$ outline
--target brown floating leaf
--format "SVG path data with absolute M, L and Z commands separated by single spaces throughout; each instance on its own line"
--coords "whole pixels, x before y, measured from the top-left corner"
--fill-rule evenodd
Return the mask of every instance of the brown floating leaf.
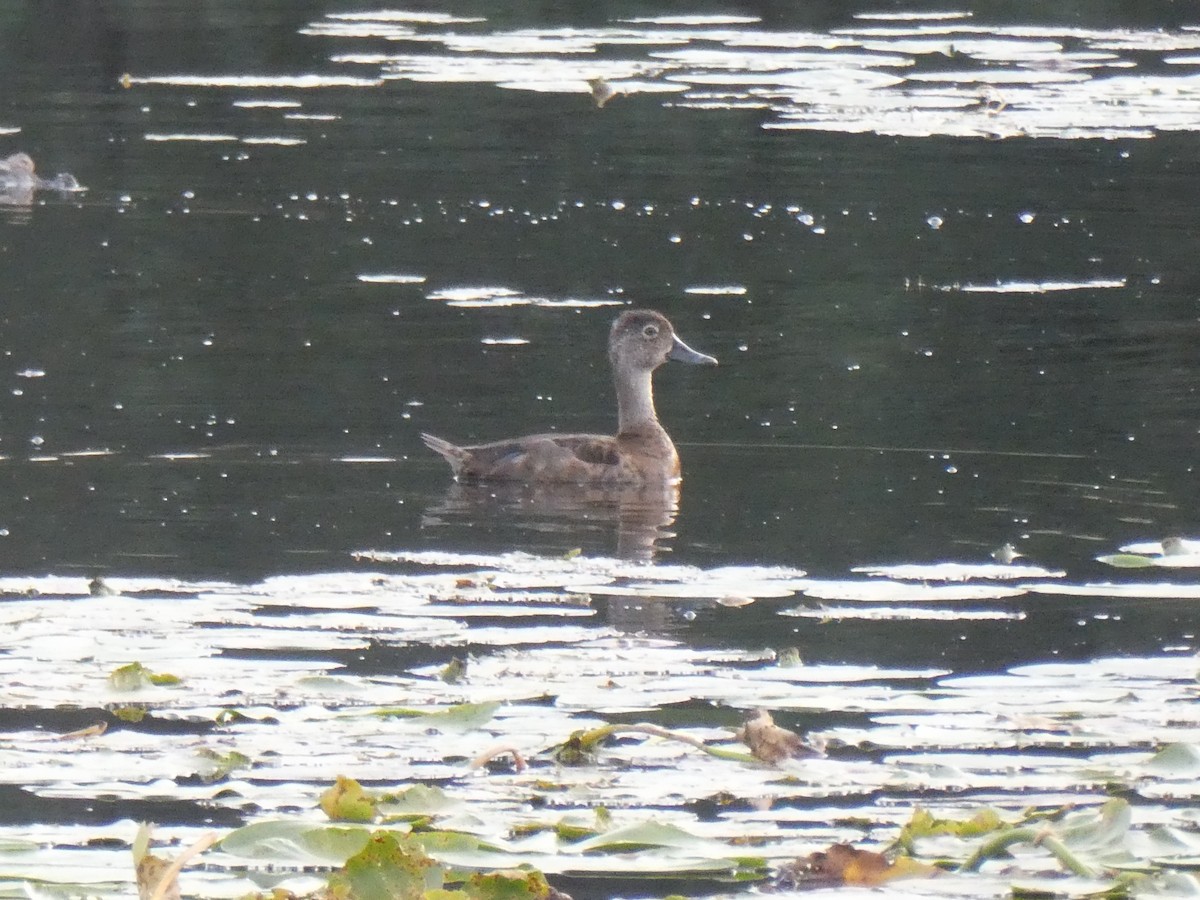
M 134 843 L 136 880 L 140 900 L 180 900 L 181 894 L 178 877 L 184 865 L 193 857 L 203 852 L 218 840 L 216 833 L 206 833 L 172 860 L 155 856 L 144 850 L 150 839 L 149 828 L 143 824 Z
M 136 878 L 140 900 L 149 900 L 157 895 L 164 900 L 180 900 L 181 894 L 176 875 L 167 875 L 172 868 L 172 861 L 147 853 L 136 865 Z M 165 887 L 161 885 L 166 881 Z
M 103 735 L 106 731 L 108 726 L 106 722 L 100 722 L 93 725 L 74 731 L 62 734 L 57 737 L 61 740 L 72 740 L 88 738 Z
M 776 880 L 777 886 L 784 888 L 802 886 L 807 887 L 841 885 L 877 886 L 901 878 L 930 877 L 941 871 L 935 867 L 902 855 L 891 862 L 880 853 L 859 849 L 847 844 L 834 844 L 824 851 L 820 851 L 782 867 Z
M 801 758 L 824 755 L 822 749 L 809 744 L 798 734 L 775 724 L 770 714 L 765 710 L 760 709 L 751 714 L 736 734 L 737 739 L 746 744 L 757 759 L 773 765 L 790 758 Z
M 514 771 L 521 772 L 527 768 L 527 763 L 520 751 L 516 747 L 509 745 L 500 745 L 487 749 L 471 760 L 468 766 L 469 770 L 475 770 L 487 764 L 492 760 L 503 755 L 512 755 Z

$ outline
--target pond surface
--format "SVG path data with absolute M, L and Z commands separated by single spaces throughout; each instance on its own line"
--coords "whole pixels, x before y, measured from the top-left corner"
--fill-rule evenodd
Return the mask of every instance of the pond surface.
M 1195 574 L 1158 540 L 1199 533 L 1200 283 L 1195 266 L 1200 138 L 1200 18 L 1174 3 L 1067 5 L 1040 12 L 989 2 L 934 11 L 911 4 L 701 4 L 670 10 L 629 2 L 575 14 L 473 3 L 418 10 L 292 1 L 188 5 L 12 3 L 0 11 L 0 157 L 26 151 L 46 178 L 69 172 L 88 190 L 3 191 L 0 204 L 0 539 L 5 571 L 0 727 L 4 804 L 0 871 L 130 892 L 132 820 L 157 820 L 166 839 L 288 814 L 320 818 L 314 799 L 339 773 L 389 785 L 420 778 L 451 786 L 480 747 L 505 741 L 532 755 L 599 721 L 653 721 L 714 739 L 761 705 L 790 727 L 824 733 L 832 749 L 799 780 L 639 744 L 619 778 L 594 772 L 563 812 L 604 804 L 639 822 L 656 815 L 723 841 L 753 834 L 773 861 L 802 856 L 839 839 L 882 846 L 916 805 L 1100 803 L 1106 782 L 1170 742 L 1195 743 Z M 603 344 L 610 321 L 626 305 L 656 307 L 719 368 L 664 367 L 655 381 L 659 410 L 684 459 L 678 498 L 457 486 L 419 432 L 468 443 L 533 431 L 611 431 L 616 420 Z M 498 700 L 510 705 L 452 753 L 418 728 L 380 738 L 376 720 L 341 712 Z M 528 813 L 529 782 L 508 774 L 461 788 L 493 839 Z M 197 746 L 250 754 L 254 777 L 208 785 L 194 777 Z M 185 686 L 117 697 L 106 676 L 130 661 L 183 677 Z M 1189 817 L 1194 779 L 1148 800 L 1137 827 Z M 806 817 L 708 808 L 717 787 Z M 226 896 L 250 889 L 214 861 L 197 891 Z M 50 736 L 98 721 L 110 730 L 67 753 Z M 431 673 L 458 655 L 473 657 L 466 686 L 446 687 Z M 665 894 L 653 885 L 580 883 L 574 894 Z M 1128 570 L 1096 560 L 1136 541 L 1149 564 Z M 1028 557 L 998 571 L 989 553 L 1009 542 Z M 126 701 L 152 710 L 140 725 L 111 716 Z M 213 722 L 229 706 L 271 726 Z M 777 654 L 793 647 L 807 666 L 781 669 Z M 546 872 L 582 871 L 530 851 Z M 123 597 L 88 594 L 96 575 Z

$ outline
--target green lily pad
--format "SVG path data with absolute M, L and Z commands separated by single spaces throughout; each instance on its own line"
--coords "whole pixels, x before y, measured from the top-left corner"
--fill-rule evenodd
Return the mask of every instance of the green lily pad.
M 1097 561 L 1118 568 L 1144 568 L 1153 567 L 1155 564 L 1152 558 L 1138 554 L 1122 553 L 1097 556 Z
M 443 731 L 468 731 L 480 728 L 491 720 L 502 704 L 497 701 L 459 704 L 445 709 L 430 711 L 399 707 L 375 710 L 374 715 L 384 718 L 420 719 L 422 724 Z
M 245 858 L 279 861 L 287 860 L 310 864 L 340 864 L 361 851 L 368 843 L 370 831 L 363 827 L 315 826 L 310 822 L 290 820 L 273 820 L 251 824 L 235 830 L 222 839 L 220 846 L 225 853 Z
M 1200 748 L 1187 743 L 1174 743 L 1166 746 L 1144 763 L 1144 769 L 1156 775 L 1174 777 L 1194 777 L 1200 773 Z
M 571 845 L 573 850 L 583 853 L 590 852 L 626 852 L 649 848 L 669 848 L 688 851 L 701 855 L 727 856 L 731 848 L 721 842 L 694 835 L 676 826 L 655 821 L 648 821 L 606 832 Z
M 346 896 L 359 900 L 420 900 L 428 889 L 441 889 L 444 879 L 444 870 L 416 844 L 406 836 L 387 831 L 376 831 L 370 835 L 368 842 L 360 852 L 347 860 L 342 871 L 333 874 L 328 881 L 331 896 Z

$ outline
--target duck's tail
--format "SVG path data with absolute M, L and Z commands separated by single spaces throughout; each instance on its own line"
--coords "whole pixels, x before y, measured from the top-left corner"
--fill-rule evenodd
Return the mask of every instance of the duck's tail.
M 469 458 L 469 451 L 450 442 L 429 433 L 422 432 L 420 436 L 425 445 L 442 456 L 451 467 L 456 478 Z

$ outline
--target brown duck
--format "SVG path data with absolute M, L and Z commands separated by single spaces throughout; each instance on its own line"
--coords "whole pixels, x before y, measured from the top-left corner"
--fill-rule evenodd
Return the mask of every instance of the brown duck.
M 658 421 L 653 401 L 652 380 L 653 371 L 670 359 L 693 364 L 717 365 L 717 359 L 693 350 L 676 335 L 670 322 L 659 313 L 648 310 L 633 310 L 622 313 L 613 323 L 608 339 L 608 353 L 614 376 L 618 408 L 618 433 L 614 436 L 587 434 L 538 434 L 477 445 L 460 447 L 428 433 L 421 434 L 425 444 L 446 459 L 459 481 L 512 481 L 594 484 L 642 484 L 679 482 L 681 472 L 678 454 L 670 438 Z

